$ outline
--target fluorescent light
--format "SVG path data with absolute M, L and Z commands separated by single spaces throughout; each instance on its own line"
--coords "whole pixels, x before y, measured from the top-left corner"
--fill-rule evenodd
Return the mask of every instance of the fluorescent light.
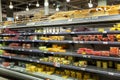
M 9 7 L 10 9 L 14 9 L 12 8 L 14 7 L 11 1 Z
M 36 7 L 39 7 L 40 5 L 38 1 L 37 0 Z
M 70 0 L 66 0 L 66 2 L 70 2 Z
M 27 11 L 29 11 L 29 7 L 27 5 L 26 10 Z

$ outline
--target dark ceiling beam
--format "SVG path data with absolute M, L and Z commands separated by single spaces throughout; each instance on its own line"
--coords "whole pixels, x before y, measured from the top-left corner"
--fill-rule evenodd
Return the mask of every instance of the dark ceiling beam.
M 16 0 L 13 0 L 11 1 L 18 2 L 20 3 L 13 5 L 16 6 L 14 7 L 19 6 L 30 3 L 37 1 L 35 0 L 31 0 L 26 2 L 25 0 L 25 2 Z

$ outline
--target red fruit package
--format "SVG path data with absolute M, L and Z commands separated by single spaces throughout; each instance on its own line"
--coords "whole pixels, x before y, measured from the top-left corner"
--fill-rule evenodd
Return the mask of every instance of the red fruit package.
M 110 47 L 110 55 L 113 56 L 119 56 L 119 47 Z

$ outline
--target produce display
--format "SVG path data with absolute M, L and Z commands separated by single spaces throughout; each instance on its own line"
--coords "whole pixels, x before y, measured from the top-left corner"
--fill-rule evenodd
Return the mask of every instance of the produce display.
M 39 50 L 43 51 L 54 52 L 58 52 L 65 53 L 67 51 L 63 48 L 66 46 L 62 45 L 64 46 L 54 45 L 56 44 L 52 45 L 52 47 L 50 48 L 45 47 L 47 46 L 41 46 L 40 45 Z
M 120 5 L 114 5 L 112 6 L 99 6 L 95 8 L 88 9 L 78 10 L 70 11 L 62 12 L 58 12 L 53 15 L 49 17 L 49 20 L 61 20 L 65 19 L 78 18 L 94 17 L 99 16 L 104 16 L 115 15 L 120 14 L 119 10 L 120 8 L 119 6 L 120 6 Z

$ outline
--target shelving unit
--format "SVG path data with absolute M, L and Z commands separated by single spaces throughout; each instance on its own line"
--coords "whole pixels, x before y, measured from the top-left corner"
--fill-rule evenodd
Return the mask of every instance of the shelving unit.
M 56 27 L 65 26 L 69 26 L 74 25 L 74 26 L 78 25 L 82 25 L 98 23 L 110 23 L 119 22 L 120 20 L 120 15 L 115 15 L 111 16 L 108 16 L 94 17 L 82 19 L 72 19 L 68 20 L 54 21 L 34 22 L 32 22 L 25 24 L 24 24 L 20 26 L 16 24 L 14 25 L 7 26 L 3 26 L 3 30 L 5 28 L 15 29 L 19 29 L 28 28 L 26 29 L 32 28 L 36 28 L 45 27 L 49 26 L 49 27 L 53 26 Z M 28 58 L 28 57 L 10 56 L 0 55 L 0 58 L 2 58 L 6 60 L 10 60 L 21 61 L 25 62 L 32 63 L 42 64 L 55 67 L 57 68 L 68 69 L 80 71 L 93 73 L 98 74 L 115 77 L 119 78 L 120 76 L 120 71 L 118 71 L 114 69 L 106 69 L 98 68 L 94 66 L 89 66 L 89 65 L 86 67 L 79 67 L 71 65 L 65 65 L 58 63 L 57 64 L 59 65 L 55 65 L 55 63 L 51 62 L 46 62 L 38 60 L 40 59 Z M 114 57 L 110 56 L 108 57 L 102 56 L 88 55 L 78 54 L 75 52 L 66 52 L 64 53 L 56 52 L 42 51 L 36 48 L 34 44 L 34 46 L 35 48 L 26 49 L 21 47 L 14 48 L 10 47 L 4 47 L 6 46 L 0 47 L 0 49 L 8 51 L 18 51 L 16 52 L 12 52 L 17 54 L 17 52 L 27 52 L 26 54 L 28 55 L 32 53 L 43 54 L 48 56 L 49 55 L 56 55 L 69 56 L 85 59 L 96 60 L 109 61 L 120 62 L 120 58 L 118 57 Z M 115 45 L 119 46 L 120 44 L 120 42 L 116 41 L 115 42 L 107 41 L 82 41 L 64 40 L 60 41 L 52 40 L 29 40 L 25 39 L 9 40 L 5 40 L 1 39 L 0 42 L 3 43 L 11 43 L 15 42 L 20 43 L 32 43 L 30 44 L 39 43 L 45 43 L 49 44 L 57 43 L 61 44 L 80 45 L 80 44 L 84 45 L 88 44 L 86 45 L 104 45 L 102 46 L 111 45 Z M 101 32 L 95 31 L 84 31 L 79 32 L 70 32 L 48 33 L 29 33 L 31 32 L 25 33 L 19 33 L 20 36 L 30 36 L 34 35 L 39 36 L 44 36 L 57 35 L 57 36 L 64 35 L 62 36 L 69 35 L 71 36 L 76 35 L 94 35 L 99 34 L 97 35 L 112 34 L 120 34 L 120 31 L 105 31 Z M 19 76 L 22 78 L 28 78 L 29 80 L 33 80 L 33 77 L 22 77 L 21 73 L 16 72 L 9 70 L 1 68 L 0 71 L 0 72 L 4 72 L 4 73 L 9 71 L 10 73 L 8 74 L 17 74 L 15 75 Z M 2 33 L 4 34 L 0 34 L 1 37 L 8 36 L 16 36 L 16 34 L 10 34 Z M 34 79 L 37 80 L 41 80 L 39 79 Z M 17 75 L 18 74 L 20 75 Z

